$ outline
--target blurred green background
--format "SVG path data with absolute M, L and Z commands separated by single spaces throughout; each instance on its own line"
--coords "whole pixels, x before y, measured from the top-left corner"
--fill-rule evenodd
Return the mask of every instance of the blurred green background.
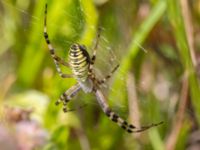
M 199 139 L 200 135 L 199 127 L 200 119 L 200 88 L 199 84 L 200 68 L 200 0 L 194 0 L 78 0 L 68 0 L 60 1 L 50 0 L 46 1 L 22 0 L 0 0 L 0 100 L 0 145 L 3 150 L 21 149 L 26 150 L 33 149 L 60 150 L 64 149 L 99 150 L 131 150 L 136 149 L 147 150 L 200 149 Z M 142 126 L 163 121 L 164 124 L 141 133 L 129 134 L 109 120 L 98 105 L 94 95 L 80 92 L 67 107 L 75 110 L 64 114 L 61 106 L 54 106 L 55 102 L 64 91 L 76 83 L 75 79 L 61 79 L 57 73 L 43 36 L 44 18 L 44 11 L 45 3 L 48 3 L 47 26 L 50 39 L 59 56 L 66 59 L 70 45 L 75 42 L 86 45 L 90 54 L 95 40 L 98 27 L 103 28 L 97 53 L 96 72 L 100 77 L 108 73 L 119 62 L 120 67 L 102 89 L 106 96 L 111 107 L 122 117 L 137 126 Z M 69 68 L 62 68 L 66 73 L 70 73 Z

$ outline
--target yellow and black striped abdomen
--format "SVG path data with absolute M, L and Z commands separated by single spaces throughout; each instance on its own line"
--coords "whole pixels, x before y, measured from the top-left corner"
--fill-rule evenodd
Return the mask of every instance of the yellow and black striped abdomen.
M 69 63 L 73 73 L 76 79 L 79 81 L 85 82 L 88 77 L 88 72 L 90 61 L 90 57 L 84 46 L 77 44 L 73 44 L 70 49 L 69 52 Z

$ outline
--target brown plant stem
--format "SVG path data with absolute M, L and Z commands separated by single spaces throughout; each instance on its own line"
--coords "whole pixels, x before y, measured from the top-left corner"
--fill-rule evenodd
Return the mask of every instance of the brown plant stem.
M 173 121 L 173 123 L 171 131 L 168 136 L 166 140 L 166 150 L 174 150 L 176 145 L 179 134 L 181 129 L 183 125 L 185 112 L 187 106 L 188 98 L 188 78 L 186 72 L 184 75 L 182 86 L 179 104 L 177 112 Z

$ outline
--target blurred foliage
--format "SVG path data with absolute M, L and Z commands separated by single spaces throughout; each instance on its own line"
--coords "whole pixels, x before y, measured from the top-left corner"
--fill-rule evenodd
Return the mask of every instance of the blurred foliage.
M 21 149 L 43 149 L 50 150 L 58 149 L 107 150 L 136 149 L 155 150 L 190 149 L 194 147 L 200 149 L 198 142 L 200 117 L 200 88 L 199 84 L 200 68 L 199 58 L 200 54 L 200 29 L 200 0 L 182 0 L 178 1 L 170 0 L 85 0 L 44 1 L 8 0 L 0 0 L 0 72 L 0 105 L 0 144 L 4 143 L 4 149 L 13 149 L 13 147 Z M 95 66 L 97 74 L 101 77 L 119 62 L 120 67 L 103 89 L 108 98 L 110 106 L 125 119 L 129 116 L 129 120 L 135 125 L 144 125 L 164 121 L 163 125 L 148 130 L 138 134 L 128 134 L 107 118 L 96 102 L 94 95 L 80 92 L 67 107 L 75 110 L 64 114 L 61 106 L 55 106 L 55 102 L 63 92 L 76 83 L 75 79 L 61 79 L 57 73 L 43 36 L 44 18 L 44 11 L 45 3 L 48 3 L 48 19 L 47 23 L 50 39 L 58 55 L 66 60 L 70 44 L 77 42 L 86 45 L 90 54 L 95 40 L 98 27 L 103 28 Z M 71 69 L 62 67 L 65 72 L 69 73 Z M 128 82 L 130 74 L 133 78 L 134 82 Z M 131 105 L 134 100 L 138 105 Z M 190 23 L 189 29 L 186 23 Z M 79 108 L 84 105 L 87 107 Z

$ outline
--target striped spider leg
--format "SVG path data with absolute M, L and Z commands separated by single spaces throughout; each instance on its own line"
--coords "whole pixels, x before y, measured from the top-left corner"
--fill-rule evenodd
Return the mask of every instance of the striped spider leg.
M 71 74 L 64 74 L 61 69 L 59 65 L 60 64 L 65 65 L 63 66 L 69 67 L 69 64 L 66 62 L 61 58 L 55 54 L 55 50 L 50 41 L 49 38 L 47 31 L 47 3 L 45 6 L 44 24 L 44 37 L 47 44 L 52 58 L 53 58 L 56 68 L 57 71 L 62 78 L 71 78 L 74 76 Z M 68 90 L 61 95 L 59 100 L 57 100 L 55 104 L 57 105 L 61 102 L 62 102 L 64 106 L 63 109 L 64 112 L 67 112 L 67 110 L 66 106 L 69 101 L 76 95 L 81 88 L 80 88 L 79 84 L 77 84 L 73 86 Z
M 100 38 L 101 28 L 98 28 L 97 36 L 96 39 L 95 44 L 93 50 L 93 55 L 92 55 L 89 67 L 89 74 L 92 73 L 94 62 L 95 64 L 96 57 L 96 53 L 98 46 L 99 40 Z
M 152 124 L 147 126 L 143 126 L 139 128 L 135 127 L 134 125 L 130 124 L 126 121 L 120 117 L 114 112 L 112 111 L 107 103 L 107 100 L 106 100 L 104 95 L 103 94 L 100 89 L 97 89 L 94 91 L 97 98 L 97 100 L 99 104 L 103 110 L 103 111 L 109 118 L 111 120 L 114 122 L 115 122 L 121 127 L 129 133 L 137 132 L 141 132 L 146 130 L 152 127 L 158 126 L 159 125 L 163 123 L 164 122 L 154 123 Z
M 100 89 L 101 84 L 105 83 L 112 75 L 117 69 L 120 65 L 116 65 L 116 67 L 107 75 L 102 79 L 97 79 L 94 71 L 93 68 L 96 58 L 96 51 L 98 47 L 98 43 L 100 36 L 100 30 L 98 30 L 97 36 L 94 48 L 92 57 L 91 58 L 85 46 L 77 43 L 72 44 L 69 50 L 68 59 L 68 63 L 56 55 L 53 46 L 52 46 L 48 37 L 46 24 L 47 18 L 47 4 L 45 8 L 44 29 L 44 37 L 48 46 L 51 55 L 56 65 L 56 68 L 58 72 L 61 77 L 66 78 L 74 77 L 77 81 L 77 83 L 68 90 L 61 95 L 59 100 L 55 103 L 58 105 L 61 101 L 65 107 L 63 109 L 65 113 L 67 110 L 66 106 L 69 101 L 82 89 L 85 93 L 94 93 L 99 104 L 103 111 L 106 115 L 108 117 L 114 122 L 116 123 L 125 130 L 130 133 L 135 132 L 141 132 L 155 126 L 162 124 L 162 122 L 138 128 L 124 120 L 120 117 L 114 112 L 111 109 L 107 103 L 105 96 L 103 94 Z M 72 72 L 72 75 L 70 75 L 62 73 L 61 68 L 60 70 L 59 64 L 61 64 L 68 67 L 69 66 Z
M 99 79 L 96 79 L 98 84 L 100 85 L 105 83 L 109 78 L 111 78 L 113 73 L 119 68 L 119 64 L 117 65 L 116 65 L 110 73 L 111 74 L 106 75 L 103 79 L 97 80 Z
M 55 104 L 58 105 L 59 105 L 60 102 L 64 103 L 63 104 L 63 111 L 66 112 L 70 110 L 67 110 L 67 106 L 66 108 L 68 102 L 81 90 L 81 88 L 79 84 L 76 84 L 70 88 L 62 94 L 58 100 L 57 100 Z
M 99 41 L 102 29 L 102 28 L 99 27 L 97 33 L 97 35 L 95 43 L 93 50 L 93 52 L 89 66 L 89 69 L 88 74 L 92 77 L 90 78 L 95 78 L 95 74 L 93 72 L 93 66 L 95 62 L 96 58 L 96 52 L 98 48 Z M 110 77 L 111 79 L 112 74 L 118 69 L 119 65 L 118 63 L 114 68 L 110 73 L 110 74 L 107 75 L 102 79 L 101 80 L 95 79 L 98 83 L 99 85 L 105 83 Z
M 69 64 L 66 62 L 61 58 L 55 54 L 55 50 L 50 41 L 49 38 L 47 31 L 47 3 L 45 6 L 44 24 L 44 37 L 49 49 L 51 56 L 53 59 L 56 66 L 57 71 L 62 78 L 72 78 L 73 76 L 74 75 L 65 74 L 62 72 L 60 66 L 59 68 L 59 64 L 61 64 L 65 66 L 69 67 Z

